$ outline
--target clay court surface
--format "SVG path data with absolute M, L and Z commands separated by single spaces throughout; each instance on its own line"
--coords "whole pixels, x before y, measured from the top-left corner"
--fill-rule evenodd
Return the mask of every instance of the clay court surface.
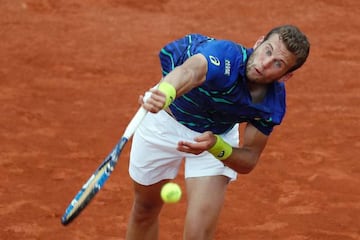
M 60 218 L 71 199 L 119 139 L 127 123 L 138 107 L 136 98 L 160 79 L 160 70 L 157 55 L 159 49 L 168 42 L 191 32 L 202 33 L 218 38 L 235 40 L 249 47 L 253 46 L 255 40 L 274 26 L 286 23 L 296 24 L 308 35 L 312 45 L 311 53 L 308 61 L 287 84 L 288 110 L 283 124 L 275 130 L 258 166 L 251 174 L 239 176 L 238 181 L 230 185 L 216 234 L 217 240 L 267 240 L 271 239 L 292 240 L 360 240 L 360 44 L 360 2 L 355 0 L 249 1 L 231 0 L 197 1 L 148 0 L 0 0 L 0 240 L 67 240 L 124 239 L 132 197 L 131 182 L 127 172 L 129 150 L 127 146 L 115 171 L 103 189 L 83 214 L 67 227 L 60 225 Z M 161 239 L 181 239 L 187 196 L 178 204 L 165 206 L 161 219 Z M 175 181 L 184 186 L 182 170 Z

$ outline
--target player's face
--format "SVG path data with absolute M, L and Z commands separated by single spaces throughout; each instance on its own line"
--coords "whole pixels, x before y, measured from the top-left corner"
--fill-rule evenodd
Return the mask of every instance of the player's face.
M 295 64 L 296 60 L 295 55 L 288 51 L 286 47 L 282 41 L 277 34 L 274 34 L 265 41 L 260 40 L 255 46 L 255 50 L 250 56 L 247 63 L 246 69 L 246 73 L 247 77 L 250 82 L 259 83 L 269 83 L 277 80 L 279 81 L 286 80 L 290 75 L 286 72 Z

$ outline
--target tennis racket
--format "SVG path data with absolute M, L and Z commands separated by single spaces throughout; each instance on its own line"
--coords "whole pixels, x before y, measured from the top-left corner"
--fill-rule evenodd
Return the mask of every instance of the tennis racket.
M 124 147 L 144 118 L 148 112 L 141 106 L 129 123 L 124 132 L 123 135 L 116 145 L 112 151 L 104 160 L 101 164 L 87 181 L 82 187 L 80 191 L 78 192 L 65 211 L 65 212 L 61 219 L 61 224 L 66 225 L 73 221 L 90 202 L 94 197 L 97 193 L 103 186 L 113 171 L 118 161 L 119 156 Z

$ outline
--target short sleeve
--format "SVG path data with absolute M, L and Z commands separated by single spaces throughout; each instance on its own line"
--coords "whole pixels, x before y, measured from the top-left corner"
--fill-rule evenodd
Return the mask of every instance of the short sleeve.
M 265 99 L 265 107 L 268 111 L 262 111 L 269 113 L 262 118 L 256 119 L 251 120 L 250 123 L 256 127 L 261 132 L 266 135 L 270 135 L 274 127 L 281 124 L 286 112 L 286 95 L 285 84 L 281 82 L 275 82 L 269 86 L 267 96 Z
M 242 55 L 237 45 L 231 41 L 223 40 L 217 40 L 215 41 L 211 41 L 203 45 L 198 48 L 197 52 L 203 55 L 207 59 L 208 65 L 208 69 L 206 77 L 205 85 L 209 86 L 209 88 L 219 90 L 226 89 L 233 85 L 237 80 L 239 75 L 239 71 L 237 67 L 242 59 Z

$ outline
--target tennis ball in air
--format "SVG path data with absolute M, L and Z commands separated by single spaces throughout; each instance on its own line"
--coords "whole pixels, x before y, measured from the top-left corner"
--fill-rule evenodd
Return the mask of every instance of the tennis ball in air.
M 166 203 L 174 203 L 178 202 L 181 198 L 182 193 L 181 189 L 179 185 L 175 183 L 169 182 L 169 183 L 164 184 L 161 190 L 161 196 L 162 200 Z

